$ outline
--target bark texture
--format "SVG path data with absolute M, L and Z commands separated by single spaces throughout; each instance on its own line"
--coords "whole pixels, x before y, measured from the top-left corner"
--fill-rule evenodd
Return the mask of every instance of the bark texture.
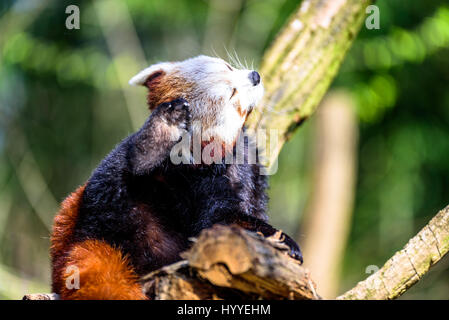
M 202 232 L 191 249 L 183 254 L 185 260 L 152 273 L 143 278 L 144 290 L 149 296 L 155 299 L 249 299 L 319 299 L 314 284 L 310 279 L 309 272 L 286 254 L 286 247 L 279 242 L 275 238 L 271 241 L 240 228 L 216 225 L 212 228 Z
M 425 273 L 427 273 L 431 267 L 443 258 L 449 250 L 449 205 L 442 210 L 414 237 L 399 251 L 385 263 L 383 267 L 365 280 L 358 283 L 357 286 L 342 295 L 337 299 L 377 299 L 394 299 L 400 296 L 409 288 L 421 279 Z
M 311 115 L 322 98 L 341 64 L 348 49 L 351 45 L 366 15 L 365 8 L 373 2 L 369 0 L 334 0 L 330 1 L 310 0 L 304 0 L 299 8 L 286 25 L 262 59 L 261 72 L 266 92 L 263 100 L 249 118 L 249 128 L 253 130 L 262 129 L 275 131 L 277 141 L 273 142 L 271 137 L 268 143 L 270 150 L 266 157 L 268 166 L 273 165 L 285 141 L 289 139 L 295 130 Z
M 39 293 L 35 294 L 28 294 L 23 297 L 22 300 L 59 300 L 59 295 L 58 295 L 54 293 Z

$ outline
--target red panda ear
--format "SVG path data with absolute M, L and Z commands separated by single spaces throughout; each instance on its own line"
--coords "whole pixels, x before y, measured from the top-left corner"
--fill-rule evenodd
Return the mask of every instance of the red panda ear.
M 152 82 L 160 78 L 172 69 L 174 63 L 165 62 L 167 63 L 159 63 L 151 66 L 143 70 L 133 77 L 129 82 L 130 85 L 141 85 L 145 86 L 149 88 Z
M 151 75 L 150 74 L 147 78 L 143 84 L 143 85 L 149 89 L 150 89 L 151 84 L 155 82 L 156 81 L 160 80 L 160 78 L 162 78 L 165 73 L 163 70 L 153 72 Z

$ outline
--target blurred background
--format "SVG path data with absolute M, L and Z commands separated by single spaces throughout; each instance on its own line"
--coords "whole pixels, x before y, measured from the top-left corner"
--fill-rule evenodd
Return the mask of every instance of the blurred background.
M 160 61 L 183 59 L 200 54 L 218 55 L 226 59 L 228 51 L 257 66 L 264 51 L 301 0 L 106 0 L 86 1 L 44 0 L 0 0 L 0 299 L 19 299 L 26 293 L 50 291 L 49 234 L 53 217 L 64 197 L 85 181 L 101 159 L 123 138 L 140 126 L 148 115 L 144 89 L 127 86 L 129 78 L 149 64 Z M 368 30 L 363 26 L 340 71 L 317 113 L 303 125 L 282 150 L 277 173 L 270 177 L 270 217 L 273 225 L 296 237 L 305 252 L 305 260 L 318 284 L 318 291 L 325 297 L 332 298 L 364 279 L 398 250 L 440 210 L 449 204 L 449 7 L 446 0 L 377 0 L 380 11 L 380 30 Z M 402 297 L 410 299 L 449 299 L 449 261 L 447 257 Z M 79 5 L 81 20 L 80 30 L 65 28 L 67 5 Z

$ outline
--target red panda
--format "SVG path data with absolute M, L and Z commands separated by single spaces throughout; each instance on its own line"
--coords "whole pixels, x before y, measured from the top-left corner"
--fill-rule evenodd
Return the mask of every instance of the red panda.
M 235 153 L 237 137 L 244 131 L 244 124 L 248 115 L 264 95 L 262 81 L 257 71 L 236 69 L 221 59 L 204 56 L 200 56 L 179 62 L 158 63 L 143 70 L 130 80 L 130 84 L 148 87 L 148 104 L 152 113 L 140 129 L 123 140 L 97 167 L 87 182 L 64 200 L 55 219 L 51 238 L 52 288 L 63 299 L 147 299 L 138 282 L 140 276 L 180 259 L 180 253 L 189 247 L 189 238 L 197 236 L 200 231 L 215 224 L 235 224 L 268 237 L 278 231 L 268 224 L 266 212 L 267 198 L 266 191 L 267 185 L 266 176 L 260 174 L 261 164 L 245 164 L 225 163 L 223 153 L 215 163 L 193 162 L 191 157 L 188 163 L 174 164 L 171 158 L 171 151 L 183 136 L 191 137 L 197 130 L 201 130 L 202 146 L 209 142 L 217 143 L 224 149 Z M 290 249 L 289 254 L 296 259 L 302 261 L 301 251 L 296 243 L 284 233 L 282 237 Z M 79 290 L 66 284 L 71 275 L 72 265 L 79 271 Z

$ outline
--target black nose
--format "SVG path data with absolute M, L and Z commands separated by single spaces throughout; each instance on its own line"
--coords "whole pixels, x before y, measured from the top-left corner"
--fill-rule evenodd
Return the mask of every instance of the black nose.
M 254 71 L 253 71 L 249 73 L 249 78 L 251 82 L 254 85 L 252 86 L 257 86 L 260 82 L 260 76 L 258 72 Z

